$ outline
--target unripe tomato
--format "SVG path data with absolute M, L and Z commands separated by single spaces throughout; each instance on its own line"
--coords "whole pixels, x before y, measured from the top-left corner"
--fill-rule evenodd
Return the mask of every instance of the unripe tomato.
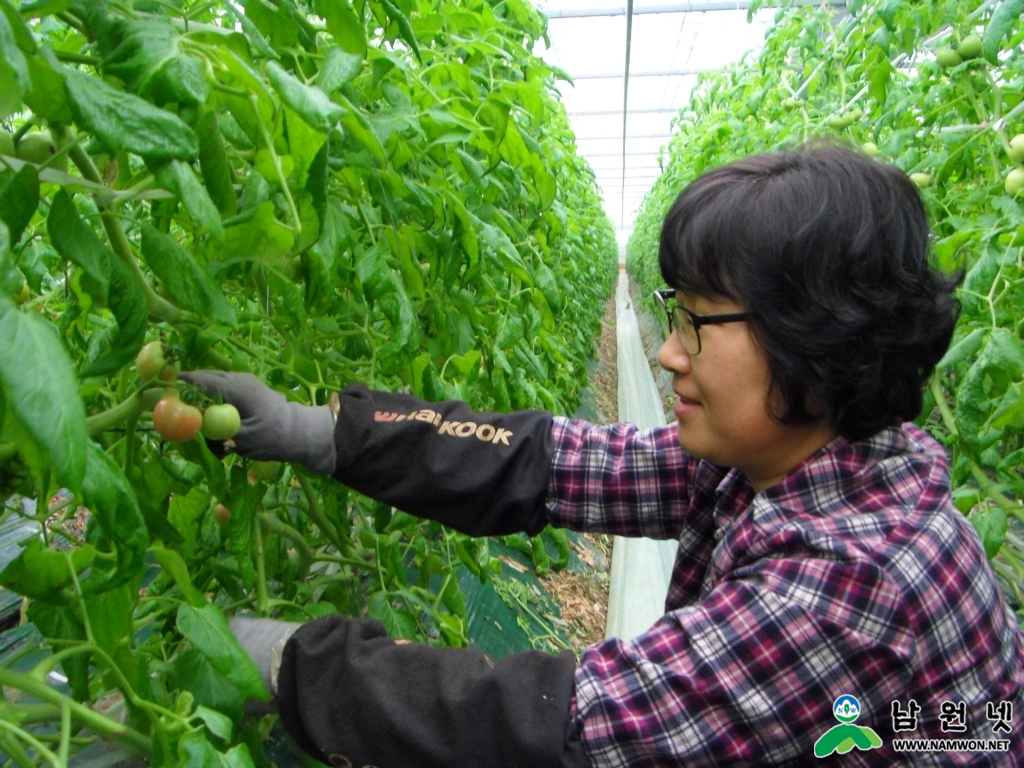
M 204 436 L 212 440 L 226 440 L 235 436 L 240 429 L 240 416 L 235 406 L 228 404 L 208 406 L 202 418 L 202 431 Z
M 1019 134 L 1010 139 L 1009 146 L 1008 155 L 1013 162 L 1017 164 L 1021 164 L 1024 163 L 1024 134 Z
M 0 155 L 9 156 L 16 156 L 16 150 L 12 134 L 6 130 L 0 129 Z
M 862 146 L 863 151 L 870 157 L 876 157 L 880 152 L 879 148 L 875 143 L 871 142 L 865 142 Z
M 203 422 L 203 417 L 199 409 L 184 403 L 175 395 L 162 398 L 153 409 L 153 423 L 159 434 L 168 440 L 176 442 L 185 442 L 193 438 L 199 431 Z
M 217 522 L 220 526 L 225 527 L 227 526 L 231 518 L 231 511 L 226 506 L 218 503 L 214 508 L 214 515 Z
M 944 46 L 936 49 L 936 59 L 939 65 L 944 68 L 952 68 L 961 64 L 963 60 L 960 54 L 955 50 L 948 46 Z
M 46 162 L 56 151 L 49 132 L 30 132 L 24 135 L 18 143 L 16 149 L 16 155 L 18 159 L 38 164 Z
M 20 290 L 12 295 L 13 301 L 19 306 L 25 303 L 31 297 L 31 292 L 26 281 L 22 286 Z
M 1024 168 L 1018 167 L 1010 171 L 1005 181 L 1004 188 L 1006 193 L 1011 196 L 1015 196 L 1021 189 L 1024 189 Z
M 136 359 L 137 371 L 140 378 L 145 381 L 158 377 L 161 381 L 173 381 L 176 377 L 176 372 L 174 366 L 167 363 L 162 342 L 157 340 L 144 345 L 138 354 Z
M 973 33 L 964 38 L 958 47 L 956 52 L 965 60 L 973 59 L 979 57 L 982 51 L 982 38 L 978 33 Z
M 916 186 L 920 188 L 925 188 L 931 186 L 933 178 L 930 174 L 917 172 L 910 174 L 909 177 Z

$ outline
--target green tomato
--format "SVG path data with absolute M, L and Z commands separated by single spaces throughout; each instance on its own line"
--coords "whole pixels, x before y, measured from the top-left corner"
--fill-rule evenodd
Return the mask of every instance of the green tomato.
M 1024 163 L 1024 134 L 1018 134 L 1010 140 L 1009 145 L 1008 156 L 1014 163 L 1019 164 Z
M 1010 171 L 1005 181 L 1004 188 L 1006 193 L 1011 196 L 1015 196 L 1021 189 L 1024 189 L 1024 167 L 1017 167 Z
M 961 64 L 963 60 L 960 54 L 955 50 L 948 46 L 944 46 L 936 49 L 936 59 L 939 65 L 944 68 L 952 68 Z
M 879 155 L 880 151 L 878 147 L 875 143 L 871 142 L 866 142 L 861 146 L 864 153 L 871 157 L 875 157 Z
M 982 49 L 982 38 L 978 33 L 974 33 L 967 36 L 960 44 L 957 48 L 956 52 L 965 60 L 977 58 L 981 55 Z
M 923 188 L 930 187 L 933 182 L 933 178 L 931 174 L 918 172 L 910 174 L 909 177 L 914 184 L 919 188 Z
M 271 481 L 276 477 L 281 467 L 281 463 L 276 461 L 254 461 L 249 465 L 248 476 L 252 481 Z
M 16 155 L 16 150 L 12 135 L 9 131 L 0 129 L 0 155 L 15 157 Z
M 226 440 L 235 436 L 240 429 L 240 416 L 235 406 L 228 404 L 214 405 L 207 408 L 203 415 L 202 432 L 204 436 L 212 440 Z
M 13 301 L 19 306 L 27 302 L 31 295 L 31 292 L 27 282 L 23 282 L 21 289 L 12 295 Z
M 40 131 L 27 133 L 17 144 L 16 155 L 18 159 L 38 164 L 46 163 L 55 153 L 55 147 L 49 133 Z

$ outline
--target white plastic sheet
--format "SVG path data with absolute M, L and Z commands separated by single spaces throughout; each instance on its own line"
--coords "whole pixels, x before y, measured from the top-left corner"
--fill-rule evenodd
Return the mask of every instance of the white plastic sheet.
M 644 632 L 664 613 L 664 603 L 678 546 L 677 542 L 614 537 L 608 611 L 605 638 L 631 639 Z M 666 425 L 659 393 L 644 352 L 637 320 L 628 292 L 628 278 L 624 270 L 619 273 L 616 302 L 618 385 L 618 418 L 620 422 L 632 422 L 642 429 Z

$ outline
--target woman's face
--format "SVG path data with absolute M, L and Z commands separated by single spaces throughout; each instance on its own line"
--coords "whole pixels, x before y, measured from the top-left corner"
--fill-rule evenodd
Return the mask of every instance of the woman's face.
M 779 424 L 768 413 L 770 371 L 767 360 L 746 322 L 717 324 L 700 327 L 701 352 L 693 357 L 685 351 L 675 330 L 660 349 L 658 357 L 660 365 L 673 374 L 673 388 L 677 396 L 674 404 L 680 443 L 689 454 L 722 466 L 735 467 L 746 473 L 757 491 L 775 484 L 802 461 L 836 436 L 836 430 L 823 423 L 794 427 Z M 729 300 L 710 299 L 676 293 L 676 301 L 698 315 L 744 312 L 745 308 Z

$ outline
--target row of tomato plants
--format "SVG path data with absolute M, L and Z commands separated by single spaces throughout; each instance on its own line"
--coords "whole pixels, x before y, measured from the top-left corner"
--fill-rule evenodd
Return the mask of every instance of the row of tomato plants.
M 724 74 L 703 77 L 674 123 L 673 136 L 661 159 L 664 172 L 644 199 L 628 249 L 628 267 L 650 291 L 658 286 L 657 248 L 661 221 L 678 191 L 705 170 L 753 153 L 794 148 L 818 136 L 839 136 L 870 155 L 903 169 L 919 187 L 929 210 L 935 237 L 932 250 L 936 262 L 944 271 L 967 270 L 958 294 L 962 309 L 951 347 L 929 384 L 919 420 L 950 452 L 954 503 L 975 524 L 1007 597 L 1024 618 L 1024 346 L 1019 308 L 1024 305 L 1024 212 L 1017 194 L 1024 185 L 1020 165 L 1024 158 L 1024 100 L 1022 3 L 1018 0 L 905 2 L 901 0 L 860 0 L 846 4 L 845 12 L 826 8 L 780 9 L 761 49 Z
M 26 671 L 15 658 L 0 666 L 0 749 L 14 765 L 65 764 L 97 738 L 118 740 L 156 765 L 267 765 L 260 743 L 269 723 L 242 720 L 242 701 L 262 695 L 262 683 L 224 623 L 232 610 L 299 621 L 337 612 L 378 617 L 393 635 L 435 644 L 467 644 L 466 600 L 455 578 L 460 567 L 486 580 L 498 565 L 487 545 L 362 497 L 298 467 L 213 457 L 202 437 L 173 432 L 166 409 L 151 410 L 179 369 L 214 368 L 254 373 L 292 399 L 319 404 L 352 380 L 433 400 L 458 397 L 481 409 L 541 408 L 570 414 L 578 403 L 616 261 L 615 238 L 552 83 L 560 75 L 529 52 L 545 32 L 544 19 L 520 0 L 248 0 L 244 2 L 52 0 L 15 5 L 0 0 L 0 355 L 0 522 L 30 510 L 41 531 L 0 574 L 0 584 L 24 596 L 23 613 L 46 639 L 51 651 Z M 123 698 L 123 718 L 103 716 L 89 704 L 112 694 Z M 57 666 L 68 679 L 68 694 L 44 683 Z M 83 537 L 70 524 L 83 506 L 90 522 Z M 544 565 L 544 539 L 527 543 Z

